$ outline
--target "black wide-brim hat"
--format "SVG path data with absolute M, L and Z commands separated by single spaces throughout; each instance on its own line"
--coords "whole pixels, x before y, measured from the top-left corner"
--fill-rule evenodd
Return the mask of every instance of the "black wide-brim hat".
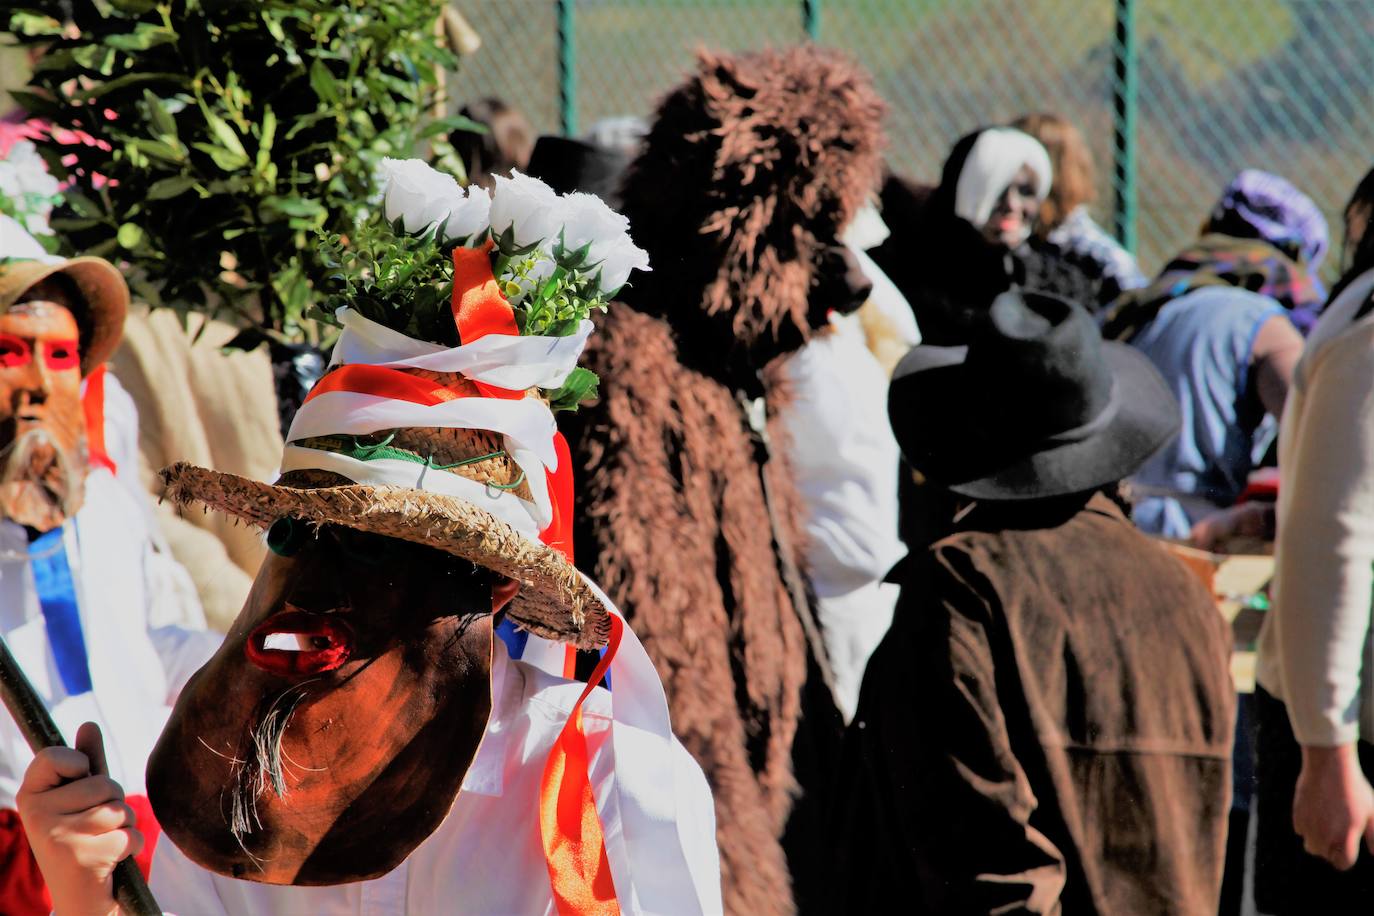
M 929 479 L 961 495 L 986 500 L 1028 500 L 1091 491 L 1129 476 L 1175 437 L 1182 423 L 1178 402 L 1157 370 L 1141 353 L 1126 345 L 1103 341 L 1093 319 L 1084 308 L 1054 295 L 1013 291 L 999 295 L 965 347 L 918 346 L 896 368 L 889 391 L 889 418 L 906 461 Z

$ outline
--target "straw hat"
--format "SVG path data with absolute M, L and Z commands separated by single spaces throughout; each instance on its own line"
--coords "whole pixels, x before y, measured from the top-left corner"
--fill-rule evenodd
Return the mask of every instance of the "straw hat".
M 536 635 L 590 649 L 605 646 L 611 630 L 607 610 L 563 552 L 535 540 L 467 499 L 441 492 L 432 478 L 426 488 L 357 483 L 335 472 L 313 468 L 288 470 L 273 484 L 179 463 L 161 470 L 166 496 L 179 504 L 199 503 L 265 529 L 282 517 L 292 517 L 317 525 L 333 524 L 414 542 L 449 552 L 521 583 L 521 590 L 504 611 L 509 618 Z M 366 436 L 322 436 L 293 440 L 289 445 L 357 461 L 386 461 L 413 467 L 416 479 L 449 474 L 480 484 L 494 496 L 529 498 L 529 484 L 523 472 L 502 446 L 502 436 L 491 431 L 456 428 L 385 429 Z M 437 383 L 461 396 L 477 386 L 460 375 L 407 368 L 398 371 Z
M 89 341 L 82 341 L 81 364 L 83 376 L 109 359 L 119 344 L 130 300 L 128 288 L 119 270 L 109 262 L 99 257 L 81 257 L 65 260 L 7 259 L 0 253 L 0 314 L 6 312 L 26 292 L 36 284 L 57 274 L 65 274 L 75 283 L 87 306 L 92 330 Z

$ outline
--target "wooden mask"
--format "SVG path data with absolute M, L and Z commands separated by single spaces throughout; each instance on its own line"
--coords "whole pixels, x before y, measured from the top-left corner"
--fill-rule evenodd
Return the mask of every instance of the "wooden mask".
M 146 786 L 163 830 L 189 858 L 217 873 L 272 884 L 323 885 L 372 879 L 391 871 L 437 828 L 449 811 L 486 728 L 490 705 L 491 616 L 515 594 L 517 585 L 438 549 L 344 528 L 313 526 L 283 518 L 269 532 L 270 553 L 222 647 L 185 687 L 149 762 Z
M 56 528 L 77 511 L 83 498 L 87 464 L 77 324 L 67 297 L 58 285 L 49 281 L 34 287 L 23 300 L 0 314 L 0 517 L 43 532 Z

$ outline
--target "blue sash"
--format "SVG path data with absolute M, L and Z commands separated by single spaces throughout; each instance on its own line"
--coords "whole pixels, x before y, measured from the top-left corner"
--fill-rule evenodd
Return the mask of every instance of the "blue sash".
M 92 684 L 74 584 L 63 540 L 63 528 L 59 527 L 40 536 L 29 544 L 30 562 L 48 638 L 60 677 L 68 695 L 75 696 L 92 690 Z

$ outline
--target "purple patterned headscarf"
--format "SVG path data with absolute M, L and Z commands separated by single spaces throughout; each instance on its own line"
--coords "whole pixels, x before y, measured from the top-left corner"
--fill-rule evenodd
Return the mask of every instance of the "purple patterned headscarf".
M 1310 273 L 1316 273 L 1327 251 L 1329 236 L 1327 221 L 1313 200 L 1284 178 L 1261 170 L 1247 169 L 1240 172 L 1224 190 L 1211 215 L 1211 229 L 1235 236 L 1260 238 L 1276 246 L 1304 264 Z

